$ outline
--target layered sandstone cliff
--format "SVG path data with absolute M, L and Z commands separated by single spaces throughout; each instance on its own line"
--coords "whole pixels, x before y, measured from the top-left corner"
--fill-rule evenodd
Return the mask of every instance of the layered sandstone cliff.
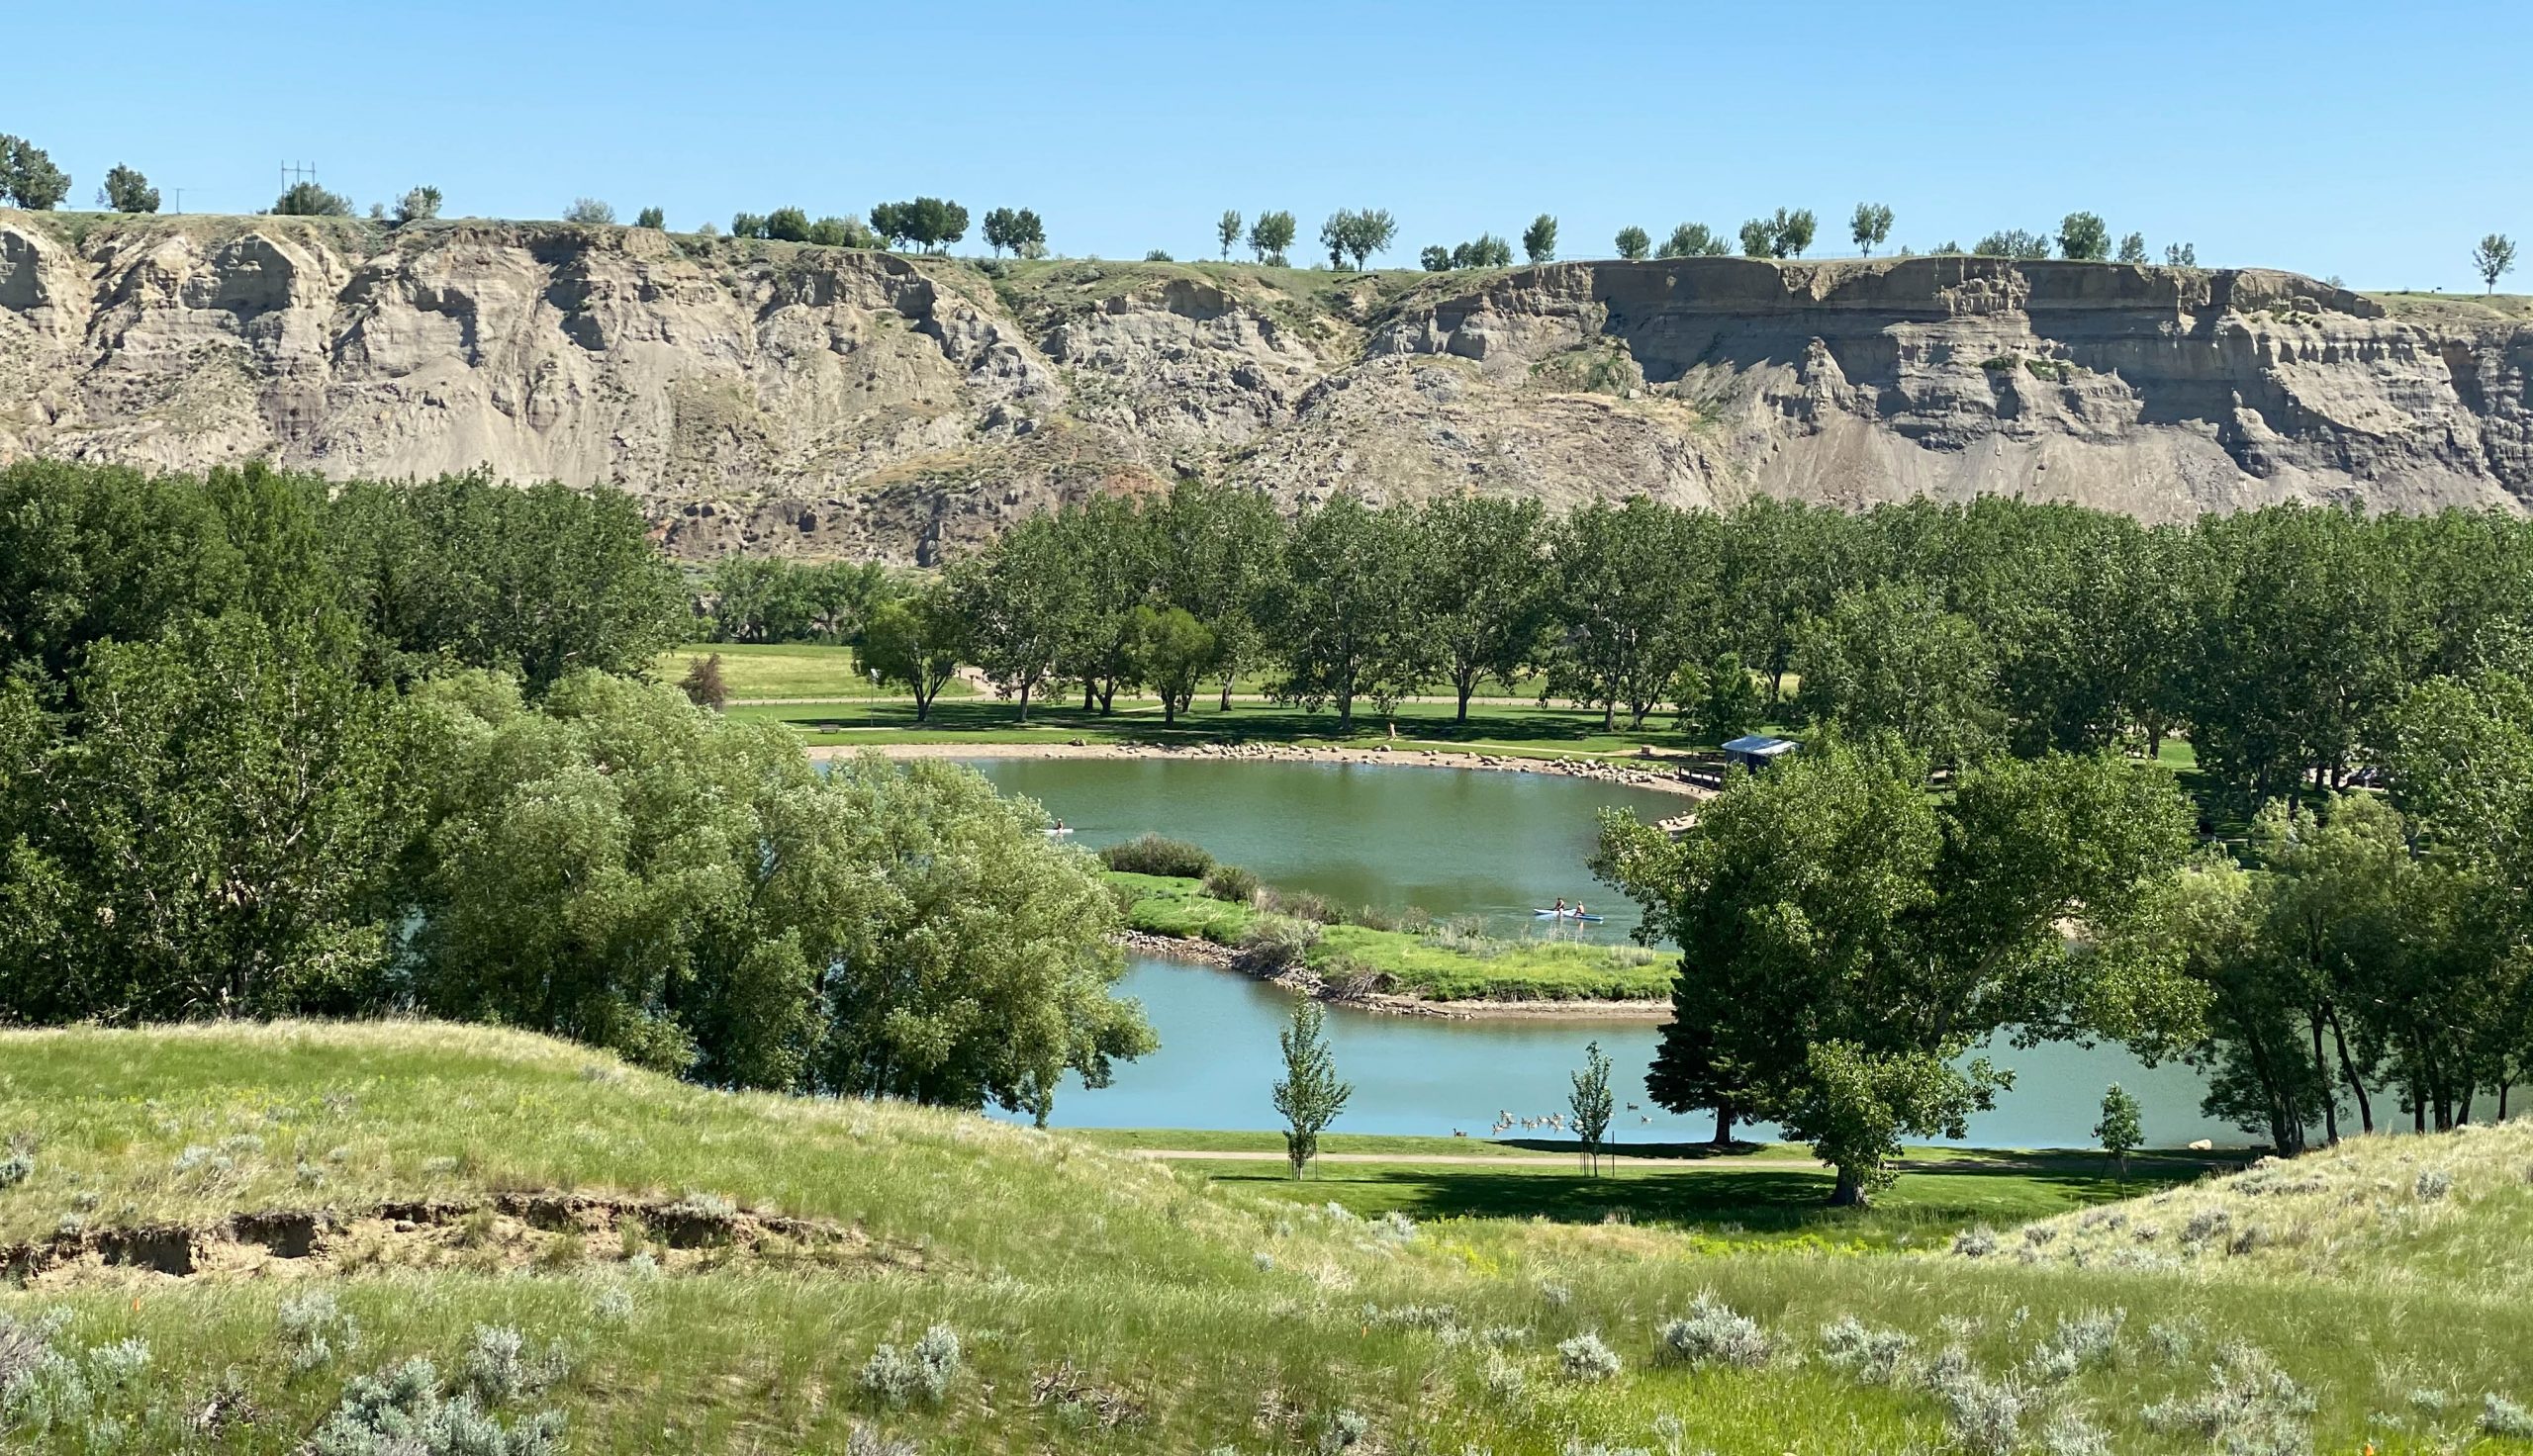
M 2533 328 L 2497 318 L 2392 318 L 2377 302 L 2287 273 L 1938 258 L 1814 263 L 1722 259 L 1567 264 L 1489 274 L 1341 276 L 1233 267 L 1056 262 L 986 269 L 948 260 L 606 228 L 464 222 L 404 228 L 284 218 L 107 220 L 0 213 L 0 459 L 28 453 L 188 467 L 260 456 L 340 476 L 427 474 L 485 466 L 504 477 L 616 483 L 645 497 L 675 548 L 931 559 L 1045 501 L 1197 474 L 1254 483 L 1294 503 L 1349 485 L 1388 498 L 1469 490 L 1537 495 L 1555 504 L 1642 491 L 1685 503 L 1726 503 L 1759 492 L 1837 503 L 2001 492 L 2065 499 L 2159 519 L 2285 499 L 2350 500 L 2392 509 L 2519 504 L 2533 495 Z

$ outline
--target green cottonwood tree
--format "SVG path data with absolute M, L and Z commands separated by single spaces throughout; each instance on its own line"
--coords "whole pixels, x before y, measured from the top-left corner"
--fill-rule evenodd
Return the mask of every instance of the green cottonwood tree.
M 1284 523 L 1263 491 L 1184 478 L 1142 514 L 1154 566 L 1154 592 L 1160 604 L 1183 609 L 1202 623 L 1212 640 L 1211 667 L 1220 684 L 1219 709 L 1229 712 L 1234 679 L 1262 659 L 1267 645 L 1261 621 L 1279 570 Z
M 1731 253 L 1731 243 L 1725 236 L 1712 230 L 1705 224 L 1683 223 L 1676 227 L 1656 254 L 1660 258 L 1722 256 Z
M 1557 221 L 1551 215 L 1542 214 L 1525 229 L 1522 240 L 1527 260 L 1534 264 L 1546 263 L 1553 260 L 1556 254 Z
M 866 628 L 861 660 L 884 681 L 904 685 L 916 701 L 918 722 L 928 721 L 929 711 L 941 689 L 954 675 L 966 643 L 967 629 L 945 585 L 937 584 L 879 607 Z
M 1911 749 L 1946 767 L 1966 762 L 1994 748 L 2001 728 L 1991 651 L 1972 621 L 1942 608 L 1924 588 L 1896 581 L 1840 594 L 1825 617 L 1813 619 L 1803 630 L 1793 657 L 1801 682 L 1796 708 L 1815 723 L 1840 725 L 1855 735 L 1893 732 Z
M 27 211 L 47 211 L 54 207 L 68 194 L 71 179 L 55 165 L 45 150 L 22 137 L 0 134 L 0 197 Z
M 1546 617 L 1544 551 L 1547 533 L 1545 508 L 1536 500 L 1467 495 L 1429 501 L 1419 517 L 1422 599 L 1419 610 L 1431 629 L 1436 662 L 1456 695 L 1455 722 L 1467 722 L 1469 700 L 1487 676 L 1509 687 L 1533 655 Z
M 1297 223 L 1289 211 L 1278 210 L 1263 214 L 1250 226 L 1249 242 L 1258 260 L 1269 266 L 1282 267 L 1287 263 L 1287 252 L 1297 236 Z
M 1869 257 L 1874 247 L 1887 240 L 1894 221 L 1893 210 L 1886 204 L 1858 203 L 1851 218 L 1851 235 L 1863 254 Z
M 1100 496 L 1059 511 L 1055 523 L 1081 587 L 1059 660 L 1060 675 L 1083 686 L 1083 709 L 1111 713 L 1116 692 L 1134 682 L 1130 638 L 1132 611 L 1149 599 L 1158 567 L 1150 519 L 1134 500 L 1123 497 Z
M 2504 234 L 2492 233 L 2485 236 L 2474 248 L 2472 259 L 2475 270 L 2484 278 L 2486 292 L 2493 294 L 2495 284 L 2501 276 L 2513 269 L 2516 255 L 2516 245 Z
M 8 1020 L 50 1024 L 93 1019 L 113 1024 L 235 1016 L 347 1013 L 372 1005 L 389 958 L 386 898 L 391 866 L 414 824 L 406 718 L 392 692 L 361 684 L 346 666 L 341 633 L 301 620 L 271 624 L 240 610 L 214 619 L 182 618 L 153 640 L 93 643 L 67 683 L 68 711 L 44 714 L 28 678 L 0 692 L 0 1003 Z
M 1216 228 L 1221 258 L 1227 261 L 1230 249 L 1240 241 L 1243 233 L 1244 221 L 1240 211 L 1233 209 L 1226 209 L 1217 221 Z
M 119 164 L 111 169 L 99 193 L 99 201 L 116 212 L 130 214 L 154 214 L 159 210 L 160 198 L 158 190 L 150 185 L 142 173 L 126 165 Z
M 1285 671 L 1271 690 L 1276 697 L 1315 709 L 1333 703 L 1341 730 L 1352 728 L 1357 700 L 1369 697 L 1384 714 L 1426 681 L 1431 653 L 1431 630 L 1418 611 L 1421 597 L 1418 521 L 1408 507 L 1372 508 L 1347 491 L 1301 516 L 1285 542 L 1281 592 L 1271 623 Z
M 1547 660 L 1548 693 L 1602 709 L 1604 731 L 1615 728 L 1617 709 L 1624 704 L 1636 726 L 1661 701 L 1679 666 L 1692 657 L 1696 631 L 1713 626 L 1711 517 L 1695 517 L 1642 497 L 1633 497 L 1617 507 L 1598 500 L 1574 511 L 1546 533 L 1549 644 Z
M 354 210 L 351 200 L 344 195 L 332 192 L 312 181 L 301 181 L 293 184 L 278 196 L 270 211 L 275 215 L 350 217 Z
M 1736 776 L 1678 840 L 1623 814 L 1605 814 L 1595 871 L 1644 906 L 1643 935 L 1683 947 L 1672 1011 L 1646 1089 L 1675 1112 L 1702 1106 L 1779 1122 L 1837 1168 L 1836 1203 L 1862 1202 L 1885 1181 L 1902 1136 L 1962 1136 L 1967 1120 L 2012 1079 L 1984 1058 L 1956 1062 L 2006 1027 L 2028 1039 L 2130 1034 L 2188 1003 L 2169 967 L 2153 956 L 2070 956 L 2065 929 L 2102 943 L 2181 866 L 2191 839 L 2191 811 L 2167 776 L 2110 756 L 1998 763 L 1957 775 L 1946 799 L 1925 792 L 1923 760 L 1886 750 L 1856 750 L 1830 735 L 1756 777 Z
M 1620 257 L 1631 261 L 1643 259 L 1650 253 L 1651 241 L 1649 234 L 1640 227 L 1631 226 L 1621 229 L 1615 239 L 1615 246 Z
M 1299 1180 L 1317 1153 L 1320 1134 L 1334 1121 L 1351 1097 L 1354 1087 L 1338 1078 L 1333 1055 L 1324 1038 L 1324 1014 L 1318 1002 L 1306 997 L 1296 1001 L 1289 1023 L 1278 1036 L 1285 1075 L 1271 1089 L 1274 1108 L 1287 1122 L 1285 1136 L 1290 1176 Z
M 1159 692 L 1165 705 L 1165 725 L 1174 725 L 1177 715 L 1186 711 L 1197 686 L 1212 663 L 1215 649 L 1213 634 L 1192 613 L 1175 606 L 1160 609 L 1143 604 L 1134 609 L 1129 624 L 1129 649 L 1134 679 Z
M 1055 517 L 1037 515 L 1016 524 L 982 557 L 954 568 L 949 577 L 952 609 L 964 624 L 964 652 L 1006 696 L 1017 698 L 1020 722 L 1026 723 L 1032 695 L 1049 681 L 1084 608 L 1085 585 Z
M 2059 225 L 2057 236 L 2061 256 L 2071 260 L 2100 261 L 2111 256 L 2111 235 L 2103 218 L 2089 211 L 2068 214 Z

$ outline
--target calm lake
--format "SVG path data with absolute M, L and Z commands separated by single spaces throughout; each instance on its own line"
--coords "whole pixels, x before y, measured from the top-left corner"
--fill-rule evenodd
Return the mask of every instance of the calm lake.
M 1679 797 L 1559 776 L 1400 767 L 1150 761 L 978 759 L 972 764 L 1005 791 L 1036 799 L 1078 831 L 1072 842 L 1092 849 L 1150 831 L 1192 841 L 1283 887 L 1314 890 L 1340 900 L 1482 918 L 1498 933 L 1531 933 L 1530 907 L 1578 896 L 1611 916 L 1593 937 L 1622 940 L 1635 921 L 1633 907 L 1596 884 L 1584 866 L 1601 807 L 1628 808 L 1649 818 L 1680 812 Z M 1675 1118 L 1643 1102 L 1642 1081 L 1660 1027 L 1648 1020 L 1505 1019 L 1447 1021 L 1331 1010 L 1328 1033 L 1342 1072 L 1358 1089 L 1335 1132 L 1483 1136 L 1501 1111 L 1528 1118 L 1564 1110 L 1569 1075 L 1594 1040 L 1613 1057 L 1619 1101 L 1644 1104 L 1620 1114 L 1614 1130 L 1623 1141 L 1704 1138 L 1712 1129 L 1706 1114 Z M 1288 993 L 1235 972 L 1137 959 L 1120 991 L 1141 999 L 1163 1045 L 1155 1055 L 1121 1066 L 1110 1088 L 1068 1086 L 1056 1100 L 1056 1126 L 1267 1130 L 1278 1125 L 1267 1092 L 1278 1071 L 1276 1033 L 1289 1011 Z M 2205 1137 L 2224 1146 L 2251 1140 L 2241 1131 L 2199 1117 L 2200 1079 L 2185 1067 L 2145 1068 L 2119 1046 L 2047 1046 L 2023 1052 L 2002 1046 L 1990 1053 L 2019 1075 L 1995 1112 L 1973 1120 L 1967 1143 L 1992 1146 L 2088 1146 L 2104 1087 L 2115 1080 L 2140 1097 L 2149 1142 L 2169 1146 Z

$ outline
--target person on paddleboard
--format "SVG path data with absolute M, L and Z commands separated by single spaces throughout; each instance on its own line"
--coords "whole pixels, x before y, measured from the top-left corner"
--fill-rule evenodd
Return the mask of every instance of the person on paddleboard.
M 1565 912 L 1565 903 L 1561 896 L 1555 900 L 1552 910 L 1553 914 L 1560 916 Z

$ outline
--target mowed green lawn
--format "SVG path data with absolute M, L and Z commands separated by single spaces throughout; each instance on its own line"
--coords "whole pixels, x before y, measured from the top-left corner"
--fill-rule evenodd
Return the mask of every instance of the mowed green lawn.
M 652 666 L 654 677 L 673 682 L 682 680 L 695 660 L 719 654 L 725 685 L 733 698 L 858 699 L 893 694 L 901 689 L 875 685 L 851 646 L 810 644 L 696 643 L 675 647 L 661 653 Z M 966 683 L 955 682 L 944 687 L 945 696 L 965 696 L 970 690 Z
M 1289 1176 L 1280 1133 L 1158 1130 L 1082 1130 L 1068 1135 L 1111 1149 L 1250 1154 L 1242 1158 L 1173 1157 L 1171 1166 L 1229 1188 L 1318 1207 L 1333 1201 L 1363 1218 L 1398 1212 L 1415 1219 L 1471 1218 L 1637 1224 L 1763 1244 L 1792 1240 L 1878 1249 L 1930 1246 L 1974 1225 L 2002 1228 L 2188 1184 L 2240 1165 L 2239 1153 L 2157 1152 L 2136 1157 L 2124 1178 L 2101 1155 L 1922 1146 L 1908 1148 L 1896 1185 L 1865 1212 L 1828 1208 L 1833 1176 L 1798 1143 L 1741 1144 L 1725 1153 L 1701 1143 L 1631 1143 L 1622 1136 L 1596 1175 L 1586 1170 L 1572 1139 L 1499 1139 L 1331 1134 L 1322 1138 L 1323 1157 L 1298 1182 Z
M 790 723 L 816 745 L 951 742 L 986 744 L 1082 742 L 1164 744 L 1239 742 L 1368 747 L 1387 742 L 1398 751 L 1433 749 L 1541 757 L 1625 757 L 1643 745 L 1677 753 L 1713 747 L 1676 728 L 1667 715 L 1649 715 L 1641 730 L 1629 728 L 1624 714 L 1614 731 L 1603 732 L 1599 713 L 1531 705 L 1473 705 L 1467 723 L 1456 722 L 1452 703 L 1403 703 L 1388 720 L 1360 704 L 1352 730 L 1341 729 L 1332 708 L 1314 713 L 1295 706 L 1237 700 L 1228 712 L 1203 697 L 1174 724 L 1166 724 L 1158 701 L 1117 699 L 1114 713 L 1083 712 L 1077 698 L 1033 701 L 1025 725 L 1012 701 L 981 696 L 935 703 L 928 721 L 919 723 L 911 701 L 841 701 L 741 706 L 733 715 Z

